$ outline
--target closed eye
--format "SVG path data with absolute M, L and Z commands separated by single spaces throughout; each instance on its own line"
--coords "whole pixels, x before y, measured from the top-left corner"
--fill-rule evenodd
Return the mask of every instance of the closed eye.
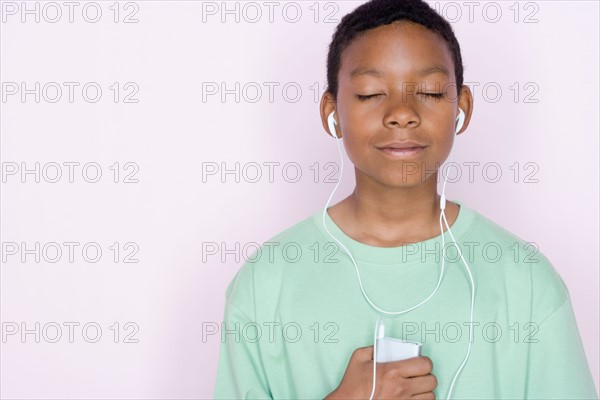
M 423 95 L 432 97 L 437 98 L 442 98 L 444 95 L 444 93 L 420 93 Z
M 373 95 L 356 95 L 357 99 L 360 101 L 365 101 L 371 98 L 372 98 L 382 95 L 380 94 L 375 94 Z M 420 93 L 420 94 L 438 99 L 442 98 L 444 95 L 444 93 Z
M 376 94 L 372 95 L 356 95 L 357 99 L 360 101 L 365 101 L 369 99 L 381 95 L 379 94 Z

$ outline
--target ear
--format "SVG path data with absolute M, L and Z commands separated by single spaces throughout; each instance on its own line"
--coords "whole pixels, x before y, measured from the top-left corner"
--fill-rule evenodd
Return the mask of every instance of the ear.
M 465 119 L 462 127 L 456 135 L 459 135 L 466 130 L 469 124 L 470 120 L 473 110 L 473 98 L 472 93 L 470 89 L 467 85 L 462 85 L 459 95 L 458 106 L 464 111 L 465 115 Z
M 320 106 L 320 112 L 322 123 L 325 133 L 331 137 L 335 134 L 339 139 L 341 136 L 339 129 L 334 132 L 329 133 L 328 117 L 335 109 L 336 103 L 331 92 L 327 91 L 323 95 L 321 99 Z M 336 118 L 336 128 L 339 126 L 339 120 L 336 114 L 334 114 Z

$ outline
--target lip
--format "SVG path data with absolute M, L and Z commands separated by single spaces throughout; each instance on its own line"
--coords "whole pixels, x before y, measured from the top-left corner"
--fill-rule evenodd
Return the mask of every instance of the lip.
M 395 149 L 385 148 L 378 149 L 389 156 L 393 158 L 400 159 L 412 158 L 417 156 L 424 152 L 425 147 L 414 147 L 393 150 Z
M 377 146 L 377 148 L 381 150 L 384 149 L 392 148 L 399 149 L 420 148 L 426 147 L 426 145 L 417 142 L 411 141 L 395 141 L 382 146 Z

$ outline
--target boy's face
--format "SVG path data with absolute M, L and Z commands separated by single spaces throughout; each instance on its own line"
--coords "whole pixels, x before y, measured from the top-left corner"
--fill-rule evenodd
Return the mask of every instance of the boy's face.
M 329 93 L 325 93 L 320 107 L 325 128 L 327 116 L 333 110 L 348 155 L 355 167 L 358 179 L 370 177 L 386 185 L 397 187 L 413 186 L 423 182 L 433 175 L 450 154 L 459 106 L 463 109 L 466 116 L 462 131 L 467 127 L 472 107 L 472 98 L 468 88 L 464 85 L 458 102 L 454 66 L 451 54 L 445 41 L 435 33 L 418 24 L 403 22 L 382 26 L 365 32 L 351 43 L 342 54 L 338 88 L 337 105 Z M 380 149 L 392 142 L 414 141 L 426 147 L 414 155 L 400 157 L 389 154 Z M 422 75 L 418 70 L 439 67 L 446 70 L 446 74 L 438 70 Z M 442 98 L 426 95 L 443 93 Z M 375 70 L 379 72 L 359 73 L 366 70 Z M 372 96 L 362 99 L 358 96 Z

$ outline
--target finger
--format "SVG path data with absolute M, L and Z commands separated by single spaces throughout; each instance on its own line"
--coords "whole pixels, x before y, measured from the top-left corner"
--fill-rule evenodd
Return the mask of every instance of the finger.
M 372 361 L 373 359 L 373 346 L 367 346 L 359 348 L 358 348 L 354 350 L 353 357 L 360 361 Z
M 414 357 L 400 361 L 390 362 L 389 368 L 393 369 L 397 369 L 400 375 L 405 378 L 418 377 L 430 374 L 433 368 L 433 364 L 431 360 L 427 357 L 423 356 Z
M 432 392 L 436 389 L 438 385 L 437 379 L 434 375 L 430 374 L 428 375 L 419 377 L 415 377 L 410 379 L 410 384 L 412 392 L 415 395 L 426 394 Z
M 424 393 L 412 396 L 411 399 L 412 400 L 435 400 L 436 398 L 434 393 L 432 392 L 428 392 L 430 393 Z

